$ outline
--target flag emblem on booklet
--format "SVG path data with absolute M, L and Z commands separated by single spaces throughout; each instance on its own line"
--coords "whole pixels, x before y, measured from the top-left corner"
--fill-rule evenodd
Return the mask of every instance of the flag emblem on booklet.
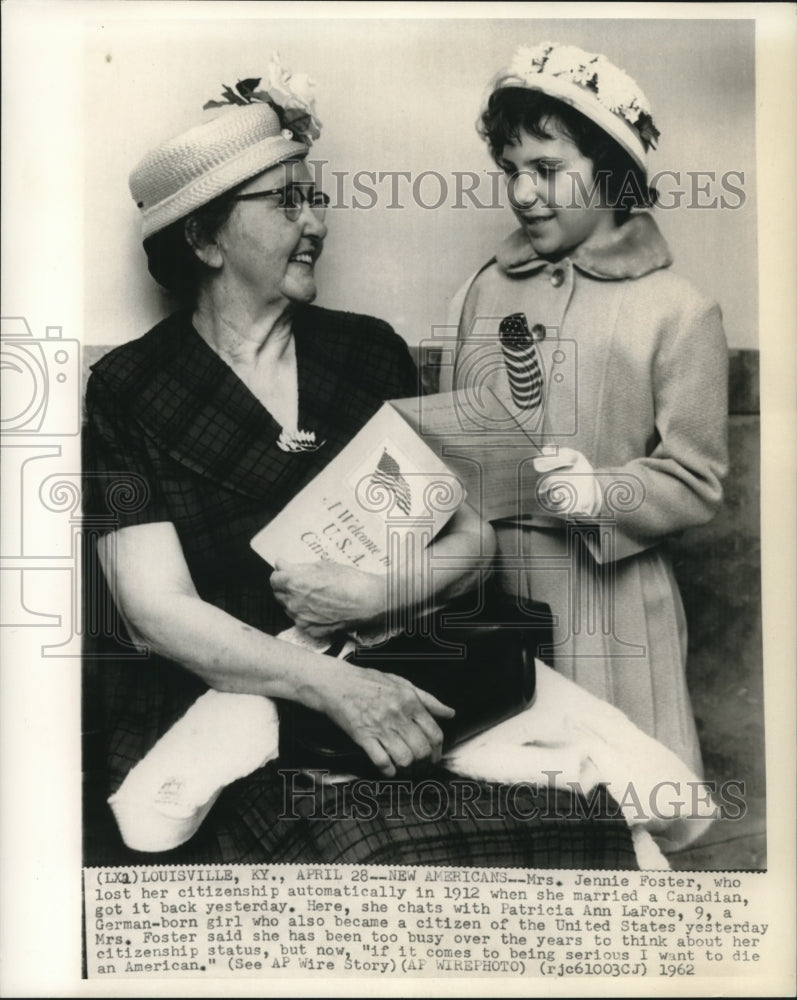
M 396 504 L 405 515 L 410 515 L 412 500 L 411 490 L 407 481 L 401 473 L 401 469 L 396 461 L 385 449 L 371 478 L 372 486 L 385 488 L 394 499 Z
M 538 350 L 528 326 L 525 314 L 517 313 L 505 317 L 500 323 L 499 334 L 513 401 L 519 409 L 534 410 L 541 405 L 543 393 L 543 377 Z

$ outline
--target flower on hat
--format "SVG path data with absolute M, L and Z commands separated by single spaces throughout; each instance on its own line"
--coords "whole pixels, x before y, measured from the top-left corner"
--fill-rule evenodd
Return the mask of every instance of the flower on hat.
M 268 68 L 269 88 L 273 88 L 279 90 L 287 90 L 292 74 L 287 68 L 283 66 L 281 56 L 279 52 L 272 53 L 270 64 Z
M 294 74 L 283 65 L 278 51 L 272 54 L 269 69 L 269 92 L 278 105 L 284 109 L 286 114 L 285 125 L 297 133 L 297 137 L 309 145 L 320 136 L 321 123 L 315 113 L 315 81 L 306 73 Z
M 588 87 L 595 76 L 594 68 L 590 69 L 589 65 L 594 57 L 576 46 L 562 46 L 552 46 L 541 70 L 556 76 L 567 75 L 574 82 Z
M 539 75 L 556 77 L 591 91 L 598 102 L 609 111 L 621 117 L 636 129 L 646 149 L 654 146 L 660 134 L 654 125 L 647 98 L 634 80 L 602 55 L 587 52 L 575 46 L 544 42 L 532 47 L 520 47 L 516 52 L 506 72 L 501 78 L 499 86 L 511 85 L 514 78 L 531 87 Z
M 508 69 L 509 74 L 520 76 L 527 72 L 529 66 L 536 67 L 538 72 L 542 69 L 553 46 L 551 43 L 543 43 L 535 47 L 522 46 L 518 48 Z
M 210 100 L 203 105 L 204 109 L 219 108 L 231 105 L 243 105 L 255 103 L 267 103 L 278 115 L 284 138 L 293 138 L 310 146 L 321 134 L 321 123 L 315 112 L 314 81 L 306 73 L 292 74 L 282 63 L 279 53 L 273 53 L 268 70 L 269 78 L 269 90 L 260 90 L 261 78 L 249 78 L 238 81 L 234 90 L 225 84 L 222 91 L 223 100 Z

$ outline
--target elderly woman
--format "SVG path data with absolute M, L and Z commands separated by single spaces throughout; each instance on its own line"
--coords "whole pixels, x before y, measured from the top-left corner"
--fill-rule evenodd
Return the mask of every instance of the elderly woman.
M 383 626 L 389 611 L 385 581 L 369 573 L 321 563 L 271 570 L 250 548 L 250 541 L 343 447 L 387 399 L 416 394 L 418 376 L 405 344 L 386 324 L 373 318 L 316 308 L 314 267 L 325 243 L 327 197 L 315 188 L 305 160 L 314 118 L 291 116 L 273 96 L 240 88 L 233 107 L 150 152 L 131 174 L 130 188 L 141 212 L 149 270 L 160 284 L 179 294 L 186 305 L 142 337 L 110 352 L 93 367 L 86 394 L 86 512 L 113 527 L 99 540 L 98 553 L 126 630 L 117 658 L 104 661 L 98 679 L 111 790 L 207 688 L 286 699 L 325 714 L 360 746 L 383 776 L 423 763 L 434 771 L 442 743 L 439 721 L 453 715 L 450 707 L 399 677 L 319 654 L 276 637 L 294 622 L 315 636 Z M 593 840 L 566 821 L 542 841 L 527 829 L 534 802 L 511 817 L 485 823 L 473 814 L 454 822 L 399 816 L 386 807 L 374 817 L 280 818 L 285 806 L 277 761 L 228 787 L 191 842 L 167 855 L 169 861 L 416 861 L 458 863 L 633 866 L 633 855 L 621 823 L 598 823 Z M 477 557 L 489 556 L 494 538 L 470 509 L 463 508 L 434 543 L 432 555 L 464 568 L 405 579 L 391 594 L 412 595 L 418 607 L 443 603 L 471 589 L 478 581 Z M 109 507 L 115 483 L 128 486 L 137 500 Z M 138 645 L 150 650 L 144 661 L 129 654 Z M 118 844 L 114 858 L 130 859 Z

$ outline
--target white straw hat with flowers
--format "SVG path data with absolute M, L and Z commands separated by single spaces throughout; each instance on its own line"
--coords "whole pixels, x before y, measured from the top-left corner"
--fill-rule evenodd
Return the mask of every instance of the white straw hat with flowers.
M 647 151 L 655 146 L 659 133 L 654 124 L 648 100 L 635 81 L 625 72 L 612 64 L 605 56 L 587 52 L 575 46 L 544 42 L 532 47 L 519 47 L 508 67 L 498 74 L 489 88 L 489 95 L 502 88 L 518 87 L 538 90 L 575 108 L 607 132 L 644 170 L 647 166 Z
M 130 174 L 129 183 L 131 194 L 142 214 L 142 231 L 145 239 L 233 188 L 281 162 L 305 156 L 314 139 L 320 135 L 321 124 L 315 114 L 314 83 L 306 74 L 290 74 L 276 53 L 269 64 L 269 90 L 260 90 L 261 79 L 253 78 L 239 81 L 235 89 L 224 85 L 222 100 L 206 102 L 204 108 L 215 112 L 210 119 L 163 143 L 145 155 Z

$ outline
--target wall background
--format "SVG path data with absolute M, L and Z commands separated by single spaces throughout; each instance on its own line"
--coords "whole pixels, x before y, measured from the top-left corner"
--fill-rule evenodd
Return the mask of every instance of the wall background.
M 490 198 L 488 171 L 495 169 L 473 127 L 489 77 L 510 59 L 517 45 L 555 39 L 605 54 L 636 79 L 649 98 L 662 138 L 651 162 L 652 170 L 679 170 L 690 201 L 689 171 L 714 171 L 718 180 L 698 196 L 701 204 L 722 193 L 719 180 L 724 171 L 743 171 L 744 205 L 736 210 L 684 207 L 655 213 L 673 248 L 678 270 L 721 303 L 731 347 L 756 347 L 758 306 L 756 257 L 754 27 L 752 21 L 474 19 L 470 20 L 279 20 L 250 17 L 264 8 L 239 4 L 248 17 L 210 18 L 194 3 L 189 19 L 155 20 L 126 15 L 122 4 L 102 23 L 89 24 L 84 32 L 82 106 L 83 199 L 74 223 L 82 234 L 83 326 L 79 336 L 87 344 L 116 344 L 140 335 L 169 310 L 170 304 L 149 276 L 139 240 L 138 215 L 127 188 L 128 171 L 151 146 L 201 119 L 201 105 L 243 77 L 265 75 L 274 48 L 293 71 L 308 71 L 317 80 L 318 112 L 326 128 L 309 157 L 327 162 L 328 189 L 335 194 L 330 171 L 344 171 L 342 207 L 329 212 L 329 236 L 318 270 L 319 304 L 375 314 L 387 319 L 412 345 L 429 336 L 432 326 L 445 323 L 448 300 L 467 276 L 489 256 L 514 223 L 508 208 L 456 208 L 455 171 L 480 172 L 479 199 Z M 435 171 L 445 178 L 449 195 L 439 209 L 416 204 L 408 181 L 399 180 L 399 209 L 390 209 L 390 181 L 365 181 L 377 192 L 377 204 L 368 210 L 352 208 L 352 176 L 359 171 Z M 443 193 L 439 181 L 429 176 L 419 191 L 426 204 L 433 204 Z M 661 183 L 662 195 L 669 196 L 676 184 L 671 178 Z

